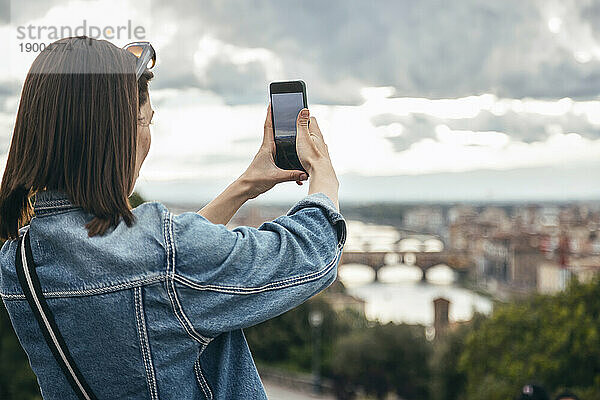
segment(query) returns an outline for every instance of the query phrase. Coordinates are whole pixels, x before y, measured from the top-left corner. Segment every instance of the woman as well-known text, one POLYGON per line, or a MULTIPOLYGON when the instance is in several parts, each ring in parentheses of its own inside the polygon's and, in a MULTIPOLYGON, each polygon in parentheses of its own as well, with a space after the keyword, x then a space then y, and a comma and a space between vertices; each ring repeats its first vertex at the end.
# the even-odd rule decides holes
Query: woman
POLYGON ((0 236, 6 241, 0 253, 1 279, 0 292, 16 332, 38 380, 44 399, 239 399, 266 398, 242 330, 293 308, 330 285, 336 278, 337 265, 346 237, 346 225, 338 206, 338 182, 317 122, 305 109, 299 114, 297 125, 299 158, 309 175, 309 194, 293 205, 286 214, 255 228, 243 226, 230 230, 224 226, 244 202, 265 192, 281 181, 304 181, 303 171, 282 171, 273 164, 274 143, 269 109, 266 115, 262 145, 247 170, 202 210, 174 215, 160 202, 147 202, 131 210, 128 200, 150 145, 149 125, 153 114, 147 88, 153 73, 145 69, 136 83, 136 56, 109 43, 82 37, 62 39, 38 55, 25 81, 0 192, 0 236), (37 273, 41 299, 24 290, 34 286, 15 271, 29 271, 37 273), (39 316, 47 309, 47 319, 39 316))

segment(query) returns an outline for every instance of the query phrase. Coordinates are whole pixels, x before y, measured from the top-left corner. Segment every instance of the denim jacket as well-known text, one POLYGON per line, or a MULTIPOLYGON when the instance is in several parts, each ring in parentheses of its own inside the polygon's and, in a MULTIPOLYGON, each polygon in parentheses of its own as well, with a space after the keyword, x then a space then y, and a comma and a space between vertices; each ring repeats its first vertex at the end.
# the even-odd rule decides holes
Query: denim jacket
MULTIPOLYGON (((33 258, 44 295, 73 359, 98 399, 265 399, 266 395, 242 329, 274 317, 297 306, 327 287, 336 279, 337 267, 346 238, 346 222, 329 197, 320 192, 307 195, 291 207, 287 213, 256 228, 245 226, 229 229, 191 211, 175 215, 159 202, 147 202, 133 209, 137 222, 128 228, 123 221, 102 236, 88 237, 85 225, 93 216, 71 202, 64 192, 50 190, 35 195, 34 216, 29 224, 19 230, 21 236, 28 228, 33 258)), ((0 255, 0 293, 20 342, 27 354, 45 400, 77 398, 48 347, 20 287, 15 270, 16 239, 3 244, 0 255)))

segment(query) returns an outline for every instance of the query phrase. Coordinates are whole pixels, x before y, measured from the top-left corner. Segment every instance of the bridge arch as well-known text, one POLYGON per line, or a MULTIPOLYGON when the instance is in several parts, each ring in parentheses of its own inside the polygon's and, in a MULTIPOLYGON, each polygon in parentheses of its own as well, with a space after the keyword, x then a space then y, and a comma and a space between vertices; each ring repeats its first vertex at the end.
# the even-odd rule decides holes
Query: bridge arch
POLYGON ((417 252, 421 252, 422 247, 422 243, 419 239, 411 237, 409 237, 399 241, 398 245, 399 251, 403 253, 412 252, 416 253, 417 252))
POLYGON ((423 251, 426 252, 430 253, 441 252, 444 250, 444 246, 443 242, 439 239, 435 238, 431 238, 426 240, 423 242, 423 251))
POLYGON ((344 285, 348 287, 355 286, 363 285, 372 282, 376 280, 376 270, 372 267, 368 265, 357 263, 346 263, 339 266, 338 272, 338 276, 344 285))
MULTIPOLYGON (((423 279, 425 279, 425 271, 440 265, 446 265, 456 273, 455 277, 460 273, 464 273, 474 266, 474 261, 469 253, 458 251, 450 251, 446 249, 440 252, 409 252, 403 253, 397 250, 381 252, 357 251, 348 250, 344 249, 339 266, 341 270, 343 265, 352 264, 360 264, 365 267, 369 267, 373 269, 376 277, 379 270, 387 266, 402 265, 410 265, 420 268, 423 272, 423 279)), ((430 278, 439 279, 436 276, 437 272, 433 272, 430 278)), ((448 280, 446 277, 441 280, 448 280)))
POLYGON ((423 272, 419 267, 413 265, 399 264, 395 264, 393 265, 387 265, 380 268, 377 272, 377 277, 378 281, 385 283, 414 282, 422 280, 423 272))
POLYGON ((456 273, 452 268, 445 264, 439 264, 429 268, 425 272, 425 280, 433 284, 453 284, 456 280, 456 273))
POLYGON ((404 264, 411 265, 415 265, 415 264, 417 261, 417 257, 415 253, 410 252, 408 253, 404 253, 403 258, 404 264))
POLYGON ((384 255, 384 265, 394 265, 400 263, 401 259, 401 255, 399 253, 395 252, 389 252, 384 255))

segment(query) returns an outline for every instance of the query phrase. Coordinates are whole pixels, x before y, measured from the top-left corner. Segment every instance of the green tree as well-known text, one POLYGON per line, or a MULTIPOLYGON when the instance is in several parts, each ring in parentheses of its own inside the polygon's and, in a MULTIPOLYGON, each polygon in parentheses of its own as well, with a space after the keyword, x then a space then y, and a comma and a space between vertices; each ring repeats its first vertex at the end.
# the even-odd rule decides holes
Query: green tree
POLYGON ((430 383, 431 400, 450 400, 463 399, 466 386, 466 376, 464 372, 457 367, 461 356, 464 351, 466 339, 469 334, 480 326, 487 317, 483 314, 475 313, 471 321, 457 326, 453 329, 448 330, 441 338, 436 339, 433 343, 433 351, 430 361, 430 367, 432 376, 430 383))
POLYGON ((132 208, 134 208, 140 205, 145 202, 144 198, 138 193, 137 192, 133 192, 131 196, 129 197, 129 201, 132 208))
POLYGON ((36 377, 30 367, 28 359, 19 342, 15 334, 7 312, 2 302, 0 302, 0 399, 27 400, 42 399, 36 377))
POLYGON ((468 334, 459 363, 459 369, 466 377, 466 397, 470 399, 504 399, 528 381, 535 381, 544 385, 549 392, 556 392, 560 387, 579 388, 595 398, 600 398, 600 279, 590 284, 581 284, 574 281, 565 292, 552 296, 535 295, 525 300, 497 307, 492 316, 468 334))
MULTIPOLYGON (((331 361, 335 339, 353 329, 367 326, 367 321, 363 315, 351 310, 346 310, 342 312, 335 312, 324 298, 324 292, 297 307, 289 311, 255 326, 245 329, 244 332, 254 357, 258 362, 293 370, 305 372, 310 372, 312 359, 312 345, 311 328, 308 317, 311 310, 320 310, 323 314, 323 322, 320 328, 321 334, 321 349, 322 371, 323 375, 331 376, 331 361)), ((337 282, 327 290, 343 290, 341 283, 337 282)))
POLYGON ((374 326, 355 330, 338 341, 334 350, 333 373, 339 387, 348 385, 361 387, 366 393, 373 395, 378 399, 382 399, 391 391, 406 399, 427 399, 430 374, 428 363, 431 352, 431 348, 424 336, 424 327, 420 326, 400 325, 389 323, 385 325, 375 324, 374 326))
POLYGON ((453 400, 458 399, 460 395, 464 390, 466 379, 465 375, 455 367, 464 347, 464 340, 470 329, 470 325, 464 325, 453 331, 448 331, 445 336, 439 339, 434 343, 432 356, 430 362, 432 376, 431 383, 431 394, 432 400, 453 400))

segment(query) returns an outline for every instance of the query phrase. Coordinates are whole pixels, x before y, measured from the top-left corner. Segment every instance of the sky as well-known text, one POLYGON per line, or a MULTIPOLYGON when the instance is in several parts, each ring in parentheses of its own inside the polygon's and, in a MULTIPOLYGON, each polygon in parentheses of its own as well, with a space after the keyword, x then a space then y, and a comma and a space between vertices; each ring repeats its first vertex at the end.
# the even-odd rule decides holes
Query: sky
MULTIPOLYGON (((144 39, 152 42, 158 54, 150 95, 155 114, 150 152, 140 174, 136 189, 150 199, 191 203, 209 201, 246 170, 260 145, 271 80, 305 80, 309 107, 322 129, 340 184, 340 201, 519 201, 600 199, 600 183, 600 1, 509 0, 411 1, 227 1, 57 1, 0 0, 0 51, 9 57, 0 67, 0 166, 4 166, 23 80, 36 53, 23 51, 29 43, 51 43, 50 28, 93 26, 102 28, 122 26, 143 27, 144 39)), ((308 185, 280 184, 257 201, 294 201, 307 194, 308 185)), ((110 40, 119 46, 135 40, 125 29, 122 36, 110 40)))

